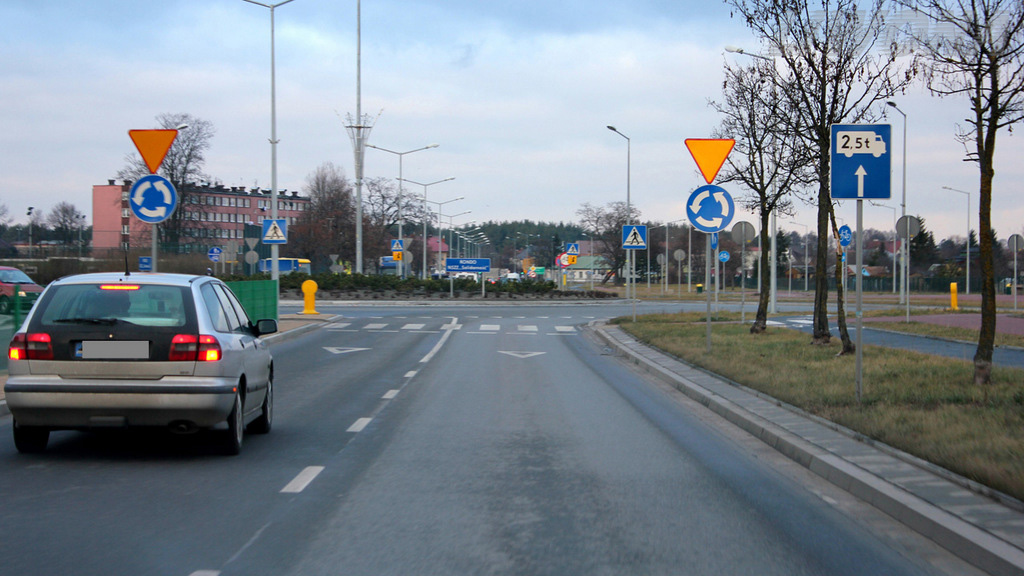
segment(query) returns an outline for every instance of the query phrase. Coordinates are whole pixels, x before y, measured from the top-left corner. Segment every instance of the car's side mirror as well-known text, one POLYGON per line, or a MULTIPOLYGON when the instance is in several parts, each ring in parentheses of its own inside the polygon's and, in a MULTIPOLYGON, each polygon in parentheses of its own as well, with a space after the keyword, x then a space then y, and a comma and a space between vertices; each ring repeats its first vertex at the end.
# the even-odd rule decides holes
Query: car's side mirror
POLYGON ((275 333, 278 331, 278 324, 276 320, 272 319, 262 319, 257 321, 255 327, 257 337, 258 336, 275 333))

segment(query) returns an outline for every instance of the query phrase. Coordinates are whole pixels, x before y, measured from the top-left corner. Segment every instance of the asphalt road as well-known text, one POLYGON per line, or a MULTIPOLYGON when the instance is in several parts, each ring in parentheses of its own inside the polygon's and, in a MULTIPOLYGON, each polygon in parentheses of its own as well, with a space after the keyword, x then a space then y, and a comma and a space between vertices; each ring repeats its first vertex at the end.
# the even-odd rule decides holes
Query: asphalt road
POLYGON ((343 320, 272 346, 276 362, 275 428, 268 436, 247 436, 241 456, 225 458, 206 446, 204 435, 176 437, 160 433, 55 433, 44 455, 18 455, 11 440, 9 416, 0 423, 0 574, 112 574, 205 576, 236 574, 925 574, 961 571, 962 567, 902 527, 849 500, 655 384, 641 378, 580 330, 590 320, 624 314, 625 306, 585 306, 317 308, 323 313, 343 313, 343 320))

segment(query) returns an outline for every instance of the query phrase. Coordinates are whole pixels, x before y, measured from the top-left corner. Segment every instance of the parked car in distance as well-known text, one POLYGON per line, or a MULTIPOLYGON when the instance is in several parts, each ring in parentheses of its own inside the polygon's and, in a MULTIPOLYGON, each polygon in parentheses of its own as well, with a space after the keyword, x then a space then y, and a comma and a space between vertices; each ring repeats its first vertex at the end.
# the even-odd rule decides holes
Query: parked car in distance
POLYGON ((276 318, 251 322, 237 298, 225 284, 214 277, 155 273, 103 273, 68 276, 48 284, 18 333, 13 336, 8 353, 8 377, 4 389, 13 424, 14 441, 19 452, 44 451, 52 430, 141 427, 165 427, 178 434, 216 428, 223 451, 232 455, 240 452, 245 427, 256 433, 270 432, 273 418, 273 358, 260 336, 278 331, 276 318))
POLYGON ((16 298, 23 310, 30 309, 43 288, 37 284, 24 272, 17 268, 0 266, 0 314, 11 314, 16 298), (18 289, 17 295, 15 291, 15 285, 18 289))

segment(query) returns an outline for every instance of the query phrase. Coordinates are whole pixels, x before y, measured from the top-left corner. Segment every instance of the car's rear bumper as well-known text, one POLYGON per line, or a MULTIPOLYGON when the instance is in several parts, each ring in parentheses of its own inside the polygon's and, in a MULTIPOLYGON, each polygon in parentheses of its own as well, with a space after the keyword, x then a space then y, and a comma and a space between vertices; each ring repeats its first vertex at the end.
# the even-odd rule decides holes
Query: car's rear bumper
POLYGON ((21 377, 11 376, 4 387, 8 409, 20 425, 58 428, 77 428, 143 426, 167 426, 173 423, 186 422, 201 428, 212 427, 226 420, 234 405, 234 396, 237 390, 237 383, 215 378, 165 378, 155 381, 70 380, 27 376, 21 377))

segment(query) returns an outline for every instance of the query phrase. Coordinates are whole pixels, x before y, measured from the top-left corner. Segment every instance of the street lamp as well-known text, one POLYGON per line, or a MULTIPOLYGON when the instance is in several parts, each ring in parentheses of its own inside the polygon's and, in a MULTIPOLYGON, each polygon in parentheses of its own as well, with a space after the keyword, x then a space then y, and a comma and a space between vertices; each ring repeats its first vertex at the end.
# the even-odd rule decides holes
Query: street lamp
MULTIPOLYGON (((622 133, 614 126, 608 124, 607 129, 623 137, 627 142, 627 201, 626 224, 629 225, 632 219, 631 214, 631 139, 622 133)), ((635 298, 635 294, 631 291, 636 289, 633 285, 634 263, 633 250, 627 250, 627 275, 626 292, 627 298, 635 298)), ((633 314, 635 323, 635 300, 633 306, 634 313, 633 314)))
MULTIPOLYGON (((276 87, 275 54, 274 9, 294 0, 284 0, 275 4, 271 4, 250 0, 242 0, 249 3, 269 8, 271 25, 270 29, 271 45, 271 132, 270 143, 272 148, 271 171, 271 219, 278 219, 277 161, 277 145, 278 141, 276 133, 276 87)), ((271 251, 272 264, 271 269, 271 277, 276 282, 279 278, 279 248, 278 244, 271 244, 271 251)))
POLYGON ((728 45, 723 48, 727 52, 734 53, 764 60, 773 62, 775 61, 771 58, 761 55, 750 53, 742 49, 744 48, 728 45))
POLYGON ((965 294, 970 294, 970 196, 969 192, 964 191, 946 186, 941 188, 963 194, 967 197, 967 235, 965 244, 966 260, 966 289, 965 294))
MULTIPOLYGON (((892 101, 887 101, 887 105, 893 108, 902 115, 903 119, 902 186, 901 214, 902 218, 906 216, 906 165, 907 159, 906 155, 907 137, 907 115, 892 101)), ((902 247, 903 259, 902 257, 901 268, 903 273, 900 302, 909 298, 909 265, 908 250, 909 236, 902 247)))
POLYGON ((896 223, 896 208, 888 205, 879 203, 869 200, 870 204, 877 207, 881 207, 889 209, 893 211, 893 220, 894 224, 893 239, 893 256, 894 260, 893 265, 893 293, 896 293, 897 288, 896 287, 897 282, 896 271, 896 241, 897 236, 896 223))
MULTIPOLYGON (((428 223, 432 217, 431 213, 427 211, 427 189, 429 186, 456 179, 453 177, 448 178, 425 184, 407 179, 400 180, 422 186, 424 190, 423 195, 423 203, 425 215, 423 222, 423 245, 422 252, 423 256, 422 273, 422 279, 426 280, 427 276, 427 261, 428 223)), ((463 199, 461 197, 457 199, 463 199)))
MULTIPOLYGON (((403 206, 403 155, 410 154, 416 152, 438 147, 440 144, 432 144, 412 150, 404 152, 399 152, 370 144, 366 144, 367 147, 390 153, 399 156, 399 174, 398 179, 399 183, 398 198, 398 239, 401 244, 403 237, 403 216, 402 212, 403 206)), ((397 273, 400 278, 404 278, 404 260, 399 260, 397 273)))

